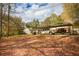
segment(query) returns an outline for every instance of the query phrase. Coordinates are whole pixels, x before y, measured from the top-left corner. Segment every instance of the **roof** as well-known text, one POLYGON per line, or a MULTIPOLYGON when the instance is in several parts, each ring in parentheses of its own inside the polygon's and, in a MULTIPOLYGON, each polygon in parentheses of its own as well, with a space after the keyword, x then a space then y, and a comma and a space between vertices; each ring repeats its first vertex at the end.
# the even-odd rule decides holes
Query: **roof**
POLYGON ((37 29, 43 29, 44 28, 45 29, 50 28, 59 27, 68 26, 72 26, 72 24, 62 24, 60 25, 49 26, 44 26, 40 27, 42 26, 37 27, 37 29))

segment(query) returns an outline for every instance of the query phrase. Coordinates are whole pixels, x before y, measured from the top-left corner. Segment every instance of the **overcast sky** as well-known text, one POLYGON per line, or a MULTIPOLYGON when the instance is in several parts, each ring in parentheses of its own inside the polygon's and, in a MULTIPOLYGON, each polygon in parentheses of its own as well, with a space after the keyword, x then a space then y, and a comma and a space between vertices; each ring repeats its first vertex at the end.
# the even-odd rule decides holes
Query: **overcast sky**
POLYGON ((22 3, 17 3, 16 6, 15 11, 16 9, 16 13, 12 14, 15 16, 21 17, 24 22, 29 22, 33 20, 34 19, 39 19, 41 21, 48 17, 53 13, 57 14, 55 15, 60 15, 63 11, 62 5, 60 4, 55 4, 41 3, 24 3, 26 4, 22 3))

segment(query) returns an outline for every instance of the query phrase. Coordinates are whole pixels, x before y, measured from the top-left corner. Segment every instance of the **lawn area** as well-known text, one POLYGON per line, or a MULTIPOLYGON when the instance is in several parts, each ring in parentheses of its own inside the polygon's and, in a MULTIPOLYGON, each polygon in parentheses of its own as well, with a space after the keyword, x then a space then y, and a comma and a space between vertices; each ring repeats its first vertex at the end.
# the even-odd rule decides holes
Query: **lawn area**
POLYGON ((16 36, 11 36, 7 38, 8 37, 3 37, 0 42, 0 55, 2 56, 6 55, 4 56, 42 56, 40 55, 49 56, 58 56, 58 55, 62 56, 66 55, 64 56, 70 56, 74 55, 79 56, 79 35, 69 35, 71 36, 65 35, 18 35, 16 36))

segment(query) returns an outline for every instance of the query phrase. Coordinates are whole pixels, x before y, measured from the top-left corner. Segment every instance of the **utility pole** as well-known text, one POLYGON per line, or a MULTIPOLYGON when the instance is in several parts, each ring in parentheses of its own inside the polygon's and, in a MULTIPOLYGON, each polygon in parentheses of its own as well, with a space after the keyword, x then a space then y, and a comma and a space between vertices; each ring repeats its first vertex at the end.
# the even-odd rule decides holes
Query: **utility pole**
POLYGON ((1 2, 0 5, 0 40, 2 36, 2 18, 3 10, 3 6, 1 2))

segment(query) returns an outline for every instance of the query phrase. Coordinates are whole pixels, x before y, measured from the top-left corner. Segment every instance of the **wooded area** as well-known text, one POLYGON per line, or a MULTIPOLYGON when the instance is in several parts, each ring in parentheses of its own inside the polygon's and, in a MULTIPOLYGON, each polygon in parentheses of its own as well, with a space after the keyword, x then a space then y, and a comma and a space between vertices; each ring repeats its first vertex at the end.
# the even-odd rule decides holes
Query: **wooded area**
MULTIPOLYGON (((64 10, 62 14, 58 16, 57 15, 53 13, 50 17, 48 17, 43 21, 41 22, 37 19, 35 19, 31 22, 26 23, 26 26, 28 28, 32 30, 36 29, 38 27, 45 27, 57 25, 58 27, 58 25, 67 24, 72 24, 73 26, 74 27, 79 28, 79 15, 78 17, 79 13, 79 4, 78 4, 72 3, 74 4, 62 4, 64 10)), ((24 27, 25 25, 24 26, 25 23, 23 23, 21 18, 15 16, 11 16, 11 13, 16 13, 15 8, 16 4, 10 4, 6 3, 8 4, 2 4, 1 2, 0 7, 0 37, 4 36, 8 36, 7 37, 11 35, 13 35, 24 34, 23 29, 24 31, 24 27)))
POLYGON ((23 27, 24 23, 23 23, 21 18, 14 16, 9 15, 15 11, 15 10, 14 6, 15 8, 15 4, 0 4, 0 36, 7 36, 8 38, 8 36, 22 34, 23 33, 24 25, 23 27), (14 9, 12 9, 13 7, 14 9))
POLYGON ((38 23, 38 26, 37 26, 36 27, 40 26, 52 26, 56 25, 67 24, 65 23, 70 24, 72 24, 78 26, 79 26, 79 15, 78 17, 79 13, 79 4, 73 3, 71 4, 62 4, 63 9, 64 9, 63 13, 59 16, 57 16, 57 15, 53 13, 50 17, 46 18, 43 22, 40 23, 42 24, 40 24, 38 19, 35 20, 35 19, 31 22, 28 24, 27 22, 26 26, 29 27, 35 27, 34 25, 36 24, 36 26, 38 23))
MULTIPOLYGON (((61 4, 63 8, 63 11, 61 15, 57 15, 54 13, 50 14, 52 15, 48 17, 43 21, 38 21, 41 19, 33 19, 33 21, 25 23, 26 22, 23 22, 21 17, 13 16, 12 13, 16 13, 15 6, 16 8, 16 4, 12 3, 0 3, 0 40, 1 38, 0 43, 0 56, 8 56, 6 55, 11 56, 40 56, 38 55, 47 56, 56 56, 54 55, 59 56, 59 55, 62 56, 79 56, 79 34, 77 36, 77 34, 75 35, 71 34, 71 29, 78 29, 78 33, 79 33, 79 5, 78 3, 73 3, 61 4), (53 35, 56 33, 54 33, 50 35, 45 35, 47 34, 43 35, 26 35, 28 34, 24 32, 25 27, 26 28, 27 28, 32 31, 33 30, 42 29, 44 30, 39 30, 44 32, 47 29, 49 32, 49 28, 51 29, 58 30, 55 28, 60 28, 58 29, 60 30, 56 31, 61 33, 58 35, 53 35), (70 34, 67 35, 63 33, 67 31, 64 30, 65 27, 68 27, 66 28, 70 34), (61 28, 61 30, 59 29, 61 28)), ((77 32, 77 31, 75 32, 76 34, 77 32)))
POLYGON ((49 27, 53 26, 51 27, 56 26, 62 27, 59 25, 64 25, 71 24, 72 26, 73 29, 72 29, 72 31, 75 31, 73 30, 75 28, 79 28, 79 15, 78 17, 79 13, 79 4, 71 3, 73 4, 62 4, 63 10, 64 10, 61 15, 57 16, 56 14, 52 13, 52 15, 48 17, 43 21, 40 22, 38 19, 35 19, 31 22, 26 23, 26 27, 28 27, 31 31, 37 29, 35 28, 41 27, 42 28, 49 27), (32 29, 33 30, 31 30, 31 29, 32 29))

